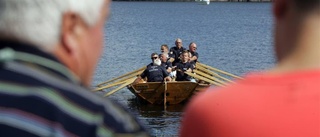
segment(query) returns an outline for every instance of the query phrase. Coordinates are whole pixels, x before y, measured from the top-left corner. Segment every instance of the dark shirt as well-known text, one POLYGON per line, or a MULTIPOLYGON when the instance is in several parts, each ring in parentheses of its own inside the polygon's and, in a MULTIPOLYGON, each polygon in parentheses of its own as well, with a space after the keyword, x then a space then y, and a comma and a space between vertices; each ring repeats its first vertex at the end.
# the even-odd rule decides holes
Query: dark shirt
POLYGON ((122 107, 106 98, 103 98, 89 91, 81 85, 78 79, 62 64, 54 57, 33 47, 27 45, 10 42, 0 42, 0 130, 1 136, 11 137, 58 136, 89 136, 87 137, 106 136, 128 135, 132 136, 147 135, 144 128, 139 124, 137 120, 122 107))
POLYGON ((147 77, 147 82, 162 82, 166 76, 167 77, 169 75, 165 68, 163 66, 149 65, 147 67, 141 75, 142 79, 143 78, 147 77))
POLYGON ((179 50, 177 47, 174 47, 170 48, 170 54, 174 54, 175 58, 174 62, 172 63, 175 67, 176 65, 177 62, 178 64, 181 60, 180 61, 180 56, 184 50, 187 50, 183 47, 182 46, 179 50))
POLYGON ((173 53, 169 52, 168 55, 168 60, 170 60, 170 58, 176 59, 175 58, 175 54, 172 52, 173 53))
MULTIPOLYGON (((180 62, 181 63, 177 63, 177 65, 176 69, 179 69, 184 72, 190 68, 192 70, 193 70, 193 66, 192 64, 188 62, 184 63, 180 62)), ((177 71, 177 74, 176 81, 190 81, 191 77, 188 75, 184 73, 177 71)))
POLYGON ((146 68, 151 67, 149 66, 153 66, 153 63, 149 63, 151 64, 148 64, 146 68))
POLYGON ((169 67, 172 68, 172 63, 168 61, 166 62, 161 62, 161 66, 165 67, 165 69, 168 69, 169 67))
POLYGON ((197 59, 193 61, 189 62, 193 65, 195 65, 197 61, 198 58, 199 60, 199 56, 197 52, 191 52, 188 50, 191 54, 193 58, 194 55, 195 57, 196 55, 197 59))

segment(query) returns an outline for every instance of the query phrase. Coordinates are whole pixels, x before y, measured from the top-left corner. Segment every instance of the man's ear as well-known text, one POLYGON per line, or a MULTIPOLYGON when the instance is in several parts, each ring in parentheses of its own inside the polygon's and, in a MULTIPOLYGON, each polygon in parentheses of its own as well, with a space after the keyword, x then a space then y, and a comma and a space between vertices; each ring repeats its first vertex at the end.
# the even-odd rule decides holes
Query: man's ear
POLYGON ((274 3, 273 9, 273 13, 277 20, 282 19, 288 11, 288 0, 275 0, 274 3))
POLYGON ((66 53, 72 56, 74 56, 77 50, 79 43, 81 32, 82 27, 81 29, 82 22, 81 18, 77 15, 71 12, 68 12, 64 14, 62 18, 61 31, 61 43, 62 47, 65 52, 66 53))

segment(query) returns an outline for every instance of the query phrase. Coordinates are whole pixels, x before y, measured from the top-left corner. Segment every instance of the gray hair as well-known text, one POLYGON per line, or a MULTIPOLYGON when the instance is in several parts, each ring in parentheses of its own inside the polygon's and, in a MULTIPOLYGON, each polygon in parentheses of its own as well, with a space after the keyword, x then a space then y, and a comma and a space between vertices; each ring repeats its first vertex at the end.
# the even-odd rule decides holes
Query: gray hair
POLYGON ((169 57, 168 53, 163 53, 159 55, 162 56, 162 55, 168 58, 169 57))
POLYGON ((48 51, 54 48, 53 46, 59 41, 61 33, 60 31, 61 29, 62 17, 63 13, 70 11, 78 14, 87 24, 91 26, 98 21, 104 0, 0 0, 0 38, 9 39, 32 44, 43 50, 48 51))

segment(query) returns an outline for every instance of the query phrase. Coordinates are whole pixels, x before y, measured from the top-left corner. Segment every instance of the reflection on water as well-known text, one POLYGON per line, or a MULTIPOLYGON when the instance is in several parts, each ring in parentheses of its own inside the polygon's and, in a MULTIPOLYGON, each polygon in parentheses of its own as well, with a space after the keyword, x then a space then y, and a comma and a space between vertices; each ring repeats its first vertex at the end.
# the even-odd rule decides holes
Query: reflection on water
POLYGON ((128 106, 132 109, 138 112, 140 116, 142 121, 147 122, 146 125, 148 125, 147 129, 151 132, 153 136, 178 136, 178 131, 180 127, 179 126, 181 118, 181 113, 186 105, 184 104, 170 105, 165 107, 161 105, 154 105, 142 103, 136 98, 135 97, 128 100, 128 106))

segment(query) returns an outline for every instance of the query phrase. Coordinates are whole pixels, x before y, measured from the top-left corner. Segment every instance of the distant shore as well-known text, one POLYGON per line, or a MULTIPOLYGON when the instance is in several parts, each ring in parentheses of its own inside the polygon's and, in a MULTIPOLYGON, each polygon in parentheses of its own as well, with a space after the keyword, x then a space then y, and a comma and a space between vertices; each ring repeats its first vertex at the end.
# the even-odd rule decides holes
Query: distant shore
POLYGON ((209 1, 216 2, 271 2, 275 0, 211 0, 209 1))
MULTIPOLYGON (((273 0, 209 0, 212 2, 271 2, 275 0, 273 0)), ((115 1, 152 1, 167 2, 193 2, 196 0, 112 0, 115 1)))

